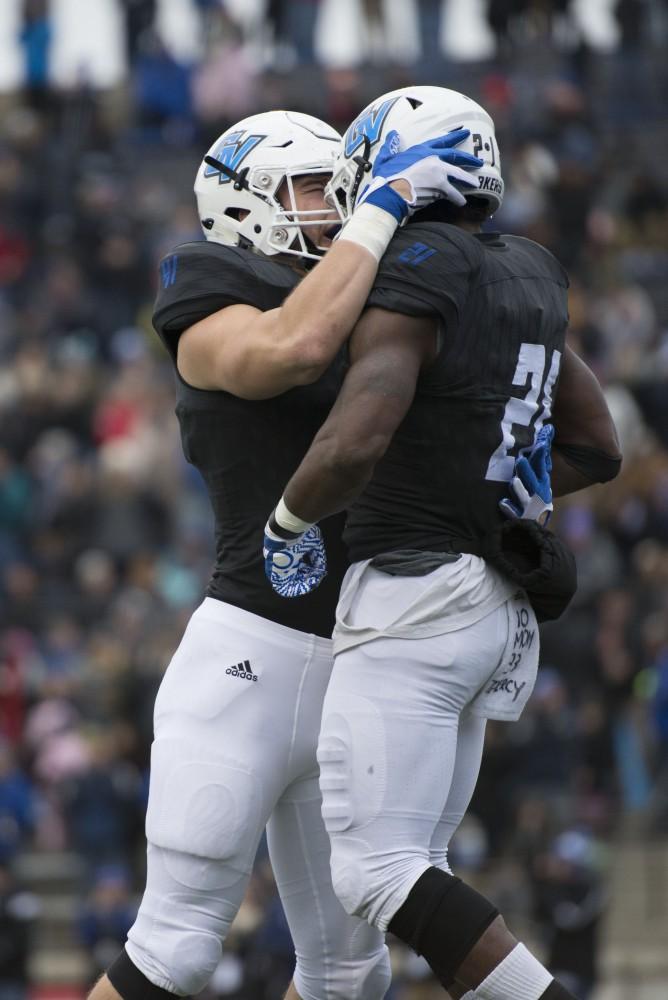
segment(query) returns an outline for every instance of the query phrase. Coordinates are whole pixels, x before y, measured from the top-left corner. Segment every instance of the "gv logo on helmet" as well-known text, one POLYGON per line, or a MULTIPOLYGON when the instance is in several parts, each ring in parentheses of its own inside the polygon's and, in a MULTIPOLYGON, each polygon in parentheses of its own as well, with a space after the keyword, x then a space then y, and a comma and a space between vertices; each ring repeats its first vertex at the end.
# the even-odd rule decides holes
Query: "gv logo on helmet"
POLYGON ((369 140, 371 145, 378 141, 384 123, 391 108, 399 98, 395 97, 374 106, 355 120, 349 128, 345 137, 345 156, 350 157, 362 145, 365 137, 369 140))
MULTIPOLYGON (((264 139, 267 135, 247 134, 242 131, 238 131, 226 135, 214 153, 214 157, 232 170, 237 171, 243 161, 254 148, 264 139)), ((211 166, 207 165, 204 171, 204 177, 218 176, 220 184, 230 183, 230 178, 211 166)))

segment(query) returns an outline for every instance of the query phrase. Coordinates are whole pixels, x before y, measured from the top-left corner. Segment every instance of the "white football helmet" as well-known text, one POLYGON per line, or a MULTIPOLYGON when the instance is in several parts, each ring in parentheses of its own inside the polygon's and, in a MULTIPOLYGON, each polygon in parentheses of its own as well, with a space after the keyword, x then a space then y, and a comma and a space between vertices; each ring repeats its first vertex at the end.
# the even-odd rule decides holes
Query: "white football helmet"
POLYGON ((337 209, 343 222, 349 218, 360 196, 370 182, 373 162, 388 133, 395 129, 399 134, 404 148, 438 137, 458 128, 468 128, 471 134, 458 148, 485 160, 481 168, 470 171, 472 179, 477 177, 478 191, 467 194, 467 198, 485 199, 491 215, 501 206, 504 193, 504 183, 501 175, 499 150, 496 140, 493 120, 481 106, 463 94, 445 88, 429 86, 414 86, 395 90, 379 97, 362 111, 345 132, 332 178, 326 189, 327 198, 337 209))
POLYGON ((198 171, 194 187, 201 224, 207 240, 229 245, 249 246, 266 255, 289 254, 318 260, 325 248, 316 248, 303 233, 304 226, 339 224, 334 211, 295 211, 293 178, 299 175, 323 174, 330 177, 342 136, 324 122, 307 114, 279 110, 247 117, 223 133, 211 147, 198 171), (285 180, 289 197, 289 208, 284 208, 276 196, 285 180))

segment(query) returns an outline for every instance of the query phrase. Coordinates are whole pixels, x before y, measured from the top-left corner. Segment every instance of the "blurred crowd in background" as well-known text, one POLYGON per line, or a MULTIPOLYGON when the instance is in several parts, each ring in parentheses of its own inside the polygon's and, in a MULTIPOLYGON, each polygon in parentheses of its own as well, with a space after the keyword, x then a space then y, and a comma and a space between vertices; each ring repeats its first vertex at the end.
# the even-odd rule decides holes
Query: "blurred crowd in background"
MULTIPOLYGON (((603 383, 620 432, 625 464, 617 481, 559 502, 556 526, 576 552, 581 586, 573 606, 561 621, 542 630, 542 670, 528 709, 517 725, 492 724, 477 793, 451 851, 453 867, 480 881, 511 918, 529 925, 554 971, 585 999, 597 982, 597 937, 606 906, 606 858, 616 837, 664 837, 668 831, 668 243, 667 3, 663 0, 601 0, 606 29, 602 43, 568 0, 481 0, 474 4, 483 54, 472 59, 444 29, 467 30, 465 13, 453 18, 448 0, 274 0, 246 5, 219 0, 188 0, 189 23, 197 28, 199 55, 187 59, 160 36, 157 0, 119 0, 114 6, 124 33, 125 75, 115 86, 101 86, 83 71, 69 87, 54 84, 49 65, 58 30, 56 0, 17 1, 11 42, 21 55, 21 80, 0 97, 0 1000, 26 997, 31 935, 40 910, 15 875, 24 852, 77 852, 75 940, 88 957, 90 982, 124 942, 141 887, 153 700, 164 670, 207 581, 213 554, 211 518, 201 481, 182 457, 175 418, 172 369, 150 325, 158 261, 173 245, 201 237, 191 188, 197 165, 211 141, 234 121, 252 112, 283 106, 321 116, 342 130, 371 98, 399 86, 420 82, 452 87, 478 99, 495 118, 508 194, 492 227, 532 237, 551 248, 571 273, 570 341, 603 383), (414 48, 397 46, 396 17, 403 21, 414 48), (332 35, 351 38, 349 47, 327 49, 332 35)), ((292 971, 292 945, 263 855, 210 997, 280 998, 292 971)), ((427 967, 398 951, 393 1000, 429 996, 427 967)))

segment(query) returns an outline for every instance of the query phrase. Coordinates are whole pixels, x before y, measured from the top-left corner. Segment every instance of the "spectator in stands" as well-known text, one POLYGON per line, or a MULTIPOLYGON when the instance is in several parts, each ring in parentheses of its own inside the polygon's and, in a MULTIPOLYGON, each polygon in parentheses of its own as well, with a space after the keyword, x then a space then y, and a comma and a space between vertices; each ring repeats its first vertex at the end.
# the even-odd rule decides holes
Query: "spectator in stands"
POLYGON ((14 755, 8 744, 0 741, 0 864, 7 865, 18 852, 22 844, 26 843, 34 827, 35 815, 35 802, 33 789, 31 783, 15 762, 14 755))
POLYGON ((49 95, 48 90, 50 49, 53 35, 48 0, 23 0, 23 23, 20 34, 20 41, 23 46, 26 66, 26 92, 31 103, 38 107, 47 105, 49 95))
POLYGON ((134 65, 134 85, 140 138, 147 142, 170 142, 174 143, 191 142, 193 138, 193 113, 190 90, 191 67, 185 65, 175 59, 154 32, 145 32, 140 38, 138 55, 134 65))
POLYGON ((141 827, 141 780, 137 768, 122 756, 119 733, 108 727, 90 734, 91 761, 87 769, 72 777, 63 788, 66 818, 72 845, 80 852, 92 872, 102 864, 115 863, 126 864, 131 860, 133 844, 141 827))
POLYGON ((313 64, 315 58, 314 47, 316 23, 321 0, 268 0, 266 16, 273 29, 275 41, 278 46, 287 46, 291 51, 291 57, 300 64, 308 66, 313 64))
POLYGON ((125 17, 127 56, 128 64, 133 65, 139 53, 142 37, 153 28, 156 12, 156 0, 122 0, 125 17))
POLYGON ((551 972, 581 1000, 589 1000, 599 980, 600 930, 607 899, 601 880, 600 862, 597 857, 595 840, 586 832, 571 828, 559 835, 545 854, 535 858, 533 872, 534 915, 544 928, 548 951, 546 963, 551 972))
POLYGON ((78 921, 78 936, 85 949, 90 968, 87 985, 91 986, 108 966, 125 942, 127 934, 136 916, 136 905, 133 899, 131 873, 127 866, 118 863, 103 865, 95 870, 92 877, 92 887, 80 911, 78 921))

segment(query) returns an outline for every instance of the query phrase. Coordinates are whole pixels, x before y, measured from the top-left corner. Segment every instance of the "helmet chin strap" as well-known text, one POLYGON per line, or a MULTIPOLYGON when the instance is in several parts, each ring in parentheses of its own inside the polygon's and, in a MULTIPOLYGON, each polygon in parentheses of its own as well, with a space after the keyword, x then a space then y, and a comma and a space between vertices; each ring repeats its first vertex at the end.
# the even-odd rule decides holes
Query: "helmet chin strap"
MULTIPOLYGON (((319 258, 323 258, 325 251, 319 247, 302 231, 302 237, 308 250, 319 258)), ((308 270, 318 262, 318 261, 311 258, 303 258, 308 270)))
POLYGON ((358 192, 365 174, 373 168, 369 158, 370 154, 371 144, 368 136, 363 135, 363 150, 362 154, 352 158, 352 162, 358 165, 350 194, 350 204, 354 207, 358 192))
POLYGON ((278 254, 277 256, 284 257, 286 263, 293 263, 295 260, 299 262, 299 266, 306 270, 310 270, 325 254, 325 250, 319 247, 302 231, 296 236, 288 249, 291 253, 278 254), (311 254, 317 255, 317 260, 310 257, 304 256, 302 252, 304 248, 311 254))

